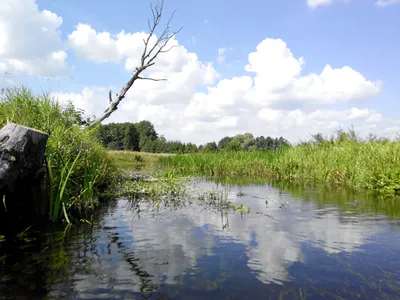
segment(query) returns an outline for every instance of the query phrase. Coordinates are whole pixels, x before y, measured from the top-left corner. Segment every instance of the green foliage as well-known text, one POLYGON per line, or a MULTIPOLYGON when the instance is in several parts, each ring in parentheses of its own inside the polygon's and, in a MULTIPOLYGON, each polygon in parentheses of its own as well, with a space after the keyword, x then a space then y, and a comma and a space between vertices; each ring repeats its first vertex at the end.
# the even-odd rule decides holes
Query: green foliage
POLYGON ((240 142, 236 139, 232 139, 228 144, 225 149, 228 151, 240 151, 242 148, 240 142))
POLYGON ((134 124, 130 123, 127 123, 125 128, 124 143, 124 150, 137 151, 139 150, 139 135, 134 124))
POLYGON ((211 153, 216 152, 218 151, 218 147, 216 143, 214 142, 210 142, 206 144, 204 148, 204 152, 206 152, 211 153))
POLYGON ((262 136, 254 138, 253 134, 250 133, 238 134, 233 137, 224 137, 218 143, 214 142, 207 143, 198 147, 192 143, 184 143, 180 141, 167 141, 164 136, 159 136, 151 122, 147 121, 143 121, 136 123, 113 123, 99 126, 96 135, 99 141, 107 148, 111 150, 119 150, 138 151, 150 153, 173 153, 178 154, 203 152, 215 152, 223 150, 232 151, 259 151, 276 150, 276 149, 290 146, 290 144, 285 138, 273 138, 269 137, 265 138, 262 136))
POLYGON ((198 150, 196 145, 191 143, 186 144, 179 141, 168 141, 162 136, 159 137, 152 124, 148 121, 142 121, 138 123, 112 123, 104 125, 99 125, 96 132, 97 139, 107 148, 111 150, 119 150, 138 151, 152 153, 196 153, 198 150))
POLYGON ((129 150, 138 151, 139 147, 139 139, 137 131, 133 124, 129 123, 113 123, 105 125, 100 125, 97 127, 96 134, 97 139, 107 148, 111 150, 129 150))
POLYGON ((149 151, 145 150, 146 144, 147 143, 151 141, 154 141, 158 139, 158 135, 152 123, 148 121, 144 120, 139 122, 134 125, 138 133, 139 137, 139 148, 141 151, 150 152, 152 151, 149 151))
POLYGON ((15 88, 7 91, 0 99, 0 128, 8 121, 37 129, 49 134, 46 150, 47 170, 47 188, 49 192, 50 212, 49 219, 59 219, 63 216, 68 221, 70 212, 93 207, 98 194, 112 184, 116 174, 116 170, 105 149, 97 142, 94 131, 78 126, 82 121, 82 112, 76 109, 71 104, 63 107, 54 99, 47 94, 35 95, 25 88, 15 88))
POLYGON ((276 150, 276 149, 290 146, 290 144, 287 140, 282 137, 278 138, 274 138, 261 136, 256 138, 250 133, 246 133, 242 134, 238 134, 233 137, 225 137, 221 139, 218 143, 218 150, 239 151, 257 151, 276 150))
POLYGON ((233 139, 232 137, 227 136, 223 138, 218 142, 218 149, 222 150, 228 146, 233 139))
POLYGON ((184 173, 199 173, 212 176, 219 175, 229 175, 276 179, 303 181, 309 183, 318 183, 330 186, 342 186, 357 189, 365 189, 394 194, 400 192, 400 142, 393 142, 373 138, 363 141, 351 130, 348 132, 338 131, 336 136, 327 139, 317 134, 312 141, 300 144, 294 147, 282 147, 274 151, 259 151, 247 152, 221 151, 217 153, 201 153, 189 155, 179 155, 161 158, 160 161, 163 166, 176 168, 184 173))

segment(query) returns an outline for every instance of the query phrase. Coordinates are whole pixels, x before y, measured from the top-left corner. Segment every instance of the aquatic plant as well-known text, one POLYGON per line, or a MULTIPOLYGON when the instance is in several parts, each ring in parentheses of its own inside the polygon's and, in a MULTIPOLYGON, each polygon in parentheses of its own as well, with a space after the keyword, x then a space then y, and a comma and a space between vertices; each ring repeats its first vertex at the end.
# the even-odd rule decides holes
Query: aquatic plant
POLYGON ((250 208, 248 205, 247 207, 242 204, 240 206, 234 205, 232 205, 233 210, 236 211, 243 213, 244 212, 250 213, 250 208))
POLYGON ((132 198, 144 198, 156 200, 160 198, 164 198, 169 196, 180 197, 186 195, 188 189, 185 183, 188 179, 187 177, 179 177, 175 175, 173 170, 165 170, 163 171, 155 172, 150 175, 146 175, 142 174, 139 176, 132 178, 127 177, 120 180, 119 191, 118 189, 117 195, 132 198))

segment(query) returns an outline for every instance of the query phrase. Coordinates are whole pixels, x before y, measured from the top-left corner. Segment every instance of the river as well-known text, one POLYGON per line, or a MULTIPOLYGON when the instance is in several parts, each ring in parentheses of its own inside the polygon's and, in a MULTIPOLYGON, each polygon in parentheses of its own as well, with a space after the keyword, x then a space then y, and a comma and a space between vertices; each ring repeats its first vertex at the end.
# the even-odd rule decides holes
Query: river
MULTIPOLYGON (((54 226, 38 231, 32 230, 13 239, 0 240, 0 299, 347 299, 400 299, 400 200, 385 199, 344 191, 325 191, 321 189, 283 185, 273 185, 258 181, 231 181, 228 198, 233 204, 250 206, 250 213, 219 211, 199 200, 166 205, 163 201, 157 209, 143 201, 140 205, 140 211, 125 198, 101 206, 91 220, 92 224, 83 223, 77 226, 54 226)), ((221 182, 205 181, 193 186, 198 190, 222 190, 221 182)))

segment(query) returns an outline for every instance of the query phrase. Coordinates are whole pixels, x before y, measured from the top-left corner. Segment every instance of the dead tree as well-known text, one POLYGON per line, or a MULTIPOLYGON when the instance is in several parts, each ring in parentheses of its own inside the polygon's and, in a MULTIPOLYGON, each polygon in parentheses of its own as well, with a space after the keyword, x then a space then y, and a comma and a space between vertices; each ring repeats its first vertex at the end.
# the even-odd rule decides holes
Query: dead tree
POLYGON ((136 80, 140 79, 145 80, 162 81, 167 79, 158 79, 140 76, 143 71, 155 64, 155 60, 159 54, 166 53, 177 45, 168 46, 169 41, 184 27, 182 27, 178 30, 171 33, 170 30, 170 23, 174 15, 175 11, 172 14, 167 23, 165 28, 152 46, 149 43, 152 37, 156 37, 155 32, 161 21, 164 7, 164 0, 161 0, 161 2, 155 6, 150 5, 152 14, 152 19, 148 19, 149 34, 146 39, 143 39, 144 47, 139 66, 135 68, 130 79, 116 96, 113 99, 111 89, 109 92, 109 104, 101 116, 97 118, 89 124, 89 128, 93 127, 100 123, 111 115, 117 109, 118 105, 136 80))

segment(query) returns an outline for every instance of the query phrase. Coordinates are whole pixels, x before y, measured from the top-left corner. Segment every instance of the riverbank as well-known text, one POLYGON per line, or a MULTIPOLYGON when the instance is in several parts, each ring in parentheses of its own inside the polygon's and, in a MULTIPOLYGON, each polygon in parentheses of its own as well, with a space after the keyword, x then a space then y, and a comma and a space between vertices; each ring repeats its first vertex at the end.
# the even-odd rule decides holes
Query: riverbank
POLYGON ((295 181, 311 184, 322 184, 333 187, 344 187, 359 190, 366 190, 375 191, 385 194, 398 194, 400 190, 400 143, 396 142, 373 140, 361 142, 351 140, 326 141, 318 144, 308 143, 275 151, 255 152, 227 152, 186 154, 160 158, 160 164, 164 167, 173 168, 183 174, 200 174, 212 176, 245 176, 253 178, 266 178, 274 180, 295 181))

